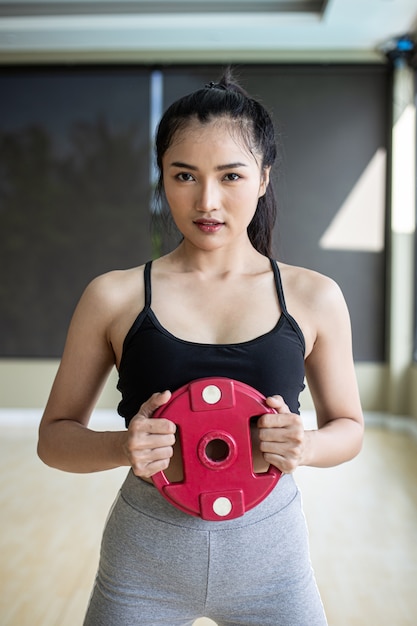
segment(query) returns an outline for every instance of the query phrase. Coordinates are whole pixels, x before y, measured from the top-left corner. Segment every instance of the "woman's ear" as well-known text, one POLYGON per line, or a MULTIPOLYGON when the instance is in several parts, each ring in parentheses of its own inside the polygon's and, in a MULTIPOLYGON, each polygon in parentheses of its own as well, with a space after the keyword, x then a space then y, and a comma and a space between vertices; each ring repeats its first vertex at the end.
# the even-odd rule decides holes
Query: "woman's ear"
POLYGON ((268 166, 263 168, 258 197, 259 198, 265 195, 267 188, 269 184, 270 176, 271 166, 268 166))

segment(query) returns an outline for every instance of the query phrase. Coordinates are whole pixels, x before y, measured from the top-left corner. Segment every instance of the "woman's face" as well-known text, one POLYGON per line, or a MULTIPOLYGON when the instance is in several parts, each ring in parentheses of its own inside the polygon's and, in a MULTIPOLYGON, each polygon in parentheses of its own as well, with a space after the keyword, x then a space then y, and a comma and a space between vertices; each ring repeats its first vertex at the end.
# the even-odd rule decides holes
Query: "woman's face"
POLYGON ((194 121, 177 133, 162 160, 163 178, 165 194, 174 220, 184 239, 199 248, 209 250, 242 241, 248 242, 247 229, 256 209, 258 200, 265 192, 269 181, 269 168, 261 169, 261 156, 251 153, 244 141, 233 128, 233 121, 217 120, 206 124, 194 121))

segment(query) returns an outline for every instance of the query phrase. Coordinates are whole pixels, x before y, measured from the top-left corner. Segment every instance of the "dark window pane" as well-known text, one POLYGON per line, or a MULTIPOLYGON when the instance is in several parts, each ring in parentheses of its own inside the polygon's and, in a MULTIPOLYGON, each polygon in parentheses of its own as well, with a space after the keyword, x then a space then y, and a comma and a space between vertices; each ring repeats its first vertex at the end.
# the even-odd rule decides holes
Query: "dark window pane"
POLYGON ((5 356, 51 357, 61 355, 67 326, 73 309, 84 287, 94 276, 112 269, 123 269, 143 262, 151 256, 149 223, 149 72, 141 69, 95 68, 76 68, 4 69, 0 74, 0 306, 0 355, 5 356))

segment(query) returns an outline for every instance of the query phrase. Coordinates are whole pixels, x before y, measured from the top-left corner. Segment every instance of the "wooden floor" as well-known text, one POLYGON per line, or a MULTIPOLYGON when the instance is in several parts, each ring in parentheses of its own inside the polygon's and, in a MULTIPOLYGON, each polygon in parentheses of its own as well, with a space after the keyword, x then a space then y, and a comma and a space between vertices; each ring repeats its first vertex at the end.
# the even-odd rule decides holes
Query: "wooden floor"
MULTIPOLYGON (((303 493, 306 515, 310 530, 312 558, 330 626, 415 626, 417 622, 417 439, 411 433, 374 426, 367 427, 363 453, 351 463, 328 470, 300 468, 295 475, 303 493)), ((126 473, 126 469, 85 476, 65 474, 46 467, 37 459, 35 452, 36 429, 34 424, 9 426, 0 421, 0 555, 0 626, 81 626, 96 569, 100 537, 108 509, 126 473)), ((195 621, 195 626, 207 626, 215 623, 203 618, 195 621)))

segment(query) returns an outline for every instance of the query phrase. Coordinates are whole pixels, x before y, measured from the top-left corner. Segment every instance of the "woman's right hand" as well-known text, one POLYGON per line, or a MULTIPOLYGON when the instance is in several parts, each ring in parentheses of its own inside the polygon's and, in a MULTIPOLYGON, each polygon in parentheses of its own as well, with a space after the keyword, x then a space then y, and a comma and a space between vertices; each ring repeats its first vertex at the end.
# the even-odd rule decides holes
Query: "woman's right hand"
POLYGON ((142 478, 149 478, 156 473, 167 469, 171 459, 175 442, 176 425, 172 421, 163 418, 155 419, 151 417, 155 410, 170 400, 171 394, 170 390, 155 394, 141 406, 138 412, 130 422, 127 432, 127 436, 124 446, 124 452, 127 457, 135 475, 142 478))

